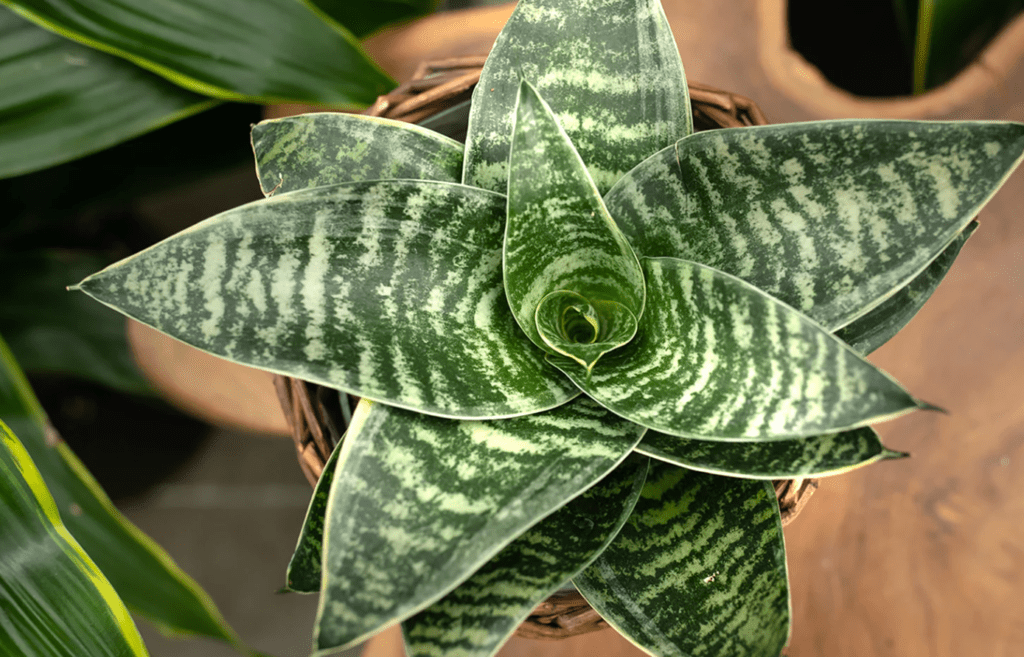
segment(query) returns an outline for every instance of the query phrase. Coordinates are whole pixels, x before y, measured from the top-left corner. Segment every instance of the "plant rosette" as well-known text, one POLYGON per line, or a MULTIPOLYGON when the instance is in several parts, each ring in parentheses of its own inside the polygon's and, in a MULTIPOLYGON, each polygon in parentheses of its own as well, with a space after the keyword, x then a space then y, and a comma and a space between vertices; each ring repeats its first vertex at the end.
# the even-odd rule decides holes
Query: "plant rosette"
POLYGON ((683 68, 661 7, 655 0, 522 0, 495 44, 474 94, 466 146, 420 127, 365 116, 323 113, 263 122, 252 130, 258 177, 269 198, 222 213, 84 280, 78 288, 125 314, 201 349, 237 362, 328 386, 362 397, 344 440, 324 468, 288 573, 289 589, 321 593, 313 645, 322 653, 352 644, 400 622, 410 655, 492 655, 537 604, 570 580, 614 628, 653 655, 777 655, 789 639, 790 602, 782 531, 771 479, 835 474, 895 456, 867 425, 927 406, 863 358, 903 326, 936 287, 975 225, 972 219, 1020 161, 1024 146, 1024 124, 988 122, 837 121, 693 132, 683 68))

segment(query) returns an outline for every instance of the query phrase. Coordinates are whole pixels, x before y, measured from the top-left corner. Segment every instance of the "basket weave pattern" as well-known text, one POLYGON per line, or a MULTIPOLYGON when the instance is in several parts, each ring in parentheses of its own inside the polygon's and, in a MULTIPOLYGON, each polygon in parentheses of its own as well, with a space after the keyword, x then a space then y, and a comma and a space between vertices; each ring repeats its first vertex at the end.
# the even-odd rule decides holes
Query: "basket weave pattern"
MULTIPOLYGON (((295 443, 299 464, 311 485, 315 485, 332 450, 342 440, 348 412, 355 400, 335 390, 295 379, 275 375, 275 386, 295 443)), ((474 87, 479 80, 485 56, 458 58, 421 64, 414 78, 376 101, 364 114, 416 123, 470 99, 474 87)), ((540 604, 517 630, 517 636, 533 639, 560 639, 606 628, 607 624, 577 591, 559 591, 540 604)), ((689 86, 695 129, 703 130, 768 124, 759 108, 747 98, 691 81, 689 86)), ((792 521, 808 501, 818 485, 817 479, 775 480, 774 485, 784 526, 792 521)))

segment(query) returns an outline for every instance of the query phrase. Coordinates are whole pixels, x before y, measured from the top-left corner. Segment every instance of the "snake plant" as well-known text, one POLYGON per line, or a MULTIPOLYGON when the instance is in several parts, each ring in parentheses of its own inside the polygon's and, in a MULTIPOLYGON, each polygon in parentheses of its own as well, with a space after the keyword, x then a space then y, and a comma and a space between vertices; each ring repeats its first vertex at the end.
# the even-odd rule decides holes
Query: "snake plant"
POLYGON ((222 213, 84 280, 77 288, 147 325, 223 358, 333 387, 363 398, 320 480, 288 574, 291 590, 321 592, 313 643, 319 653, 354 644, 385 627, 401 623, 411 656, 493 655, 535 605, 570 580, 611 625, 652 655, 777 655, 789 639, 790 604, 782 530, 770 479, 830 475, 896 456, 868 425, 928 406, 862 357, 905 324, 938 284, 975 225, 972 219, 1022 159, 1024 124, 990 122, 831 121, 694 133, 682 63, 657 0, 521 0, 488 59, 473 98, 466 145, 419 127, 363 116, 324 113, 263 122, 252 130, 257 172, 268 198, 222 213))

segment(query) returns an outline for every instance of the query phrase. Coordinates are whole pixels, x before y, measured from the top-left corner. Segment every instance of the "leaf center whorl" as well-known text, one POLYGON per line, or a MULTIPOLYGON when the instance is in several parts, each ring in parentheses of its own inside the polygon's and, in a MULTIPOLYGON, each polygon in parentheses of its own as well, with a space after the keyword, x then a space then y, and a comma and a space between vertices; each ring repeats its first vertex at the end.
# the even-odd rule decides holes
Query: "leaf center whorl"
POLYGON ((544 343, 555 353, 566 356, 585 367, 590 371, 601 356, 628 343, 636 333, 638 323, 635 314, 623 304, 602 300, 593 301, 575 292, 564 290, 559 290, 546 295, 538 304, 535 315, 537 329, 544 343))

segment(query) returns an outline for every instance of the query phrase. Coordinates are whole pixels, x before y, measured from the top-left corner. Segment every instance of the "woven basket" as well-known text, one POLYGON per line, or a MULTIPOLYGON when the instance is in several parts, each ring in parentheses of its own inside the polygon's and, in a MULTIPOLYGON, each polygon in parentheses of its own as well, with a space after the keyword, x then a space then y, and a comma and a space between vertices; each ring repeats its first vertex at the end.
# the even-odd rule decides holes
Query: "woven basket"
MULTIPOLYGON (((300 466, 311 485, 315 485, 332 450, 340 442, 356 400, 336 390, 294 379, 275 376, 275 386, 295 443, 300 466)), ((422 64, 413 79, 378 99, 364 114, 412 122, 420 122, 466 104, 479 77, 486 56, 458 58, 422 64)), ((539 605, 517 630, 517 635, 533 639, 561 639, 609 627, 575 590, 557 592, 539 605)), ((689 86, 696 130, 762 125, 767 123, 759 108, 747 98, 692 82, 689 86)), ((818 484, 816 479, 774 481, 784 526, 792 521, 811 497, 818 484)))

